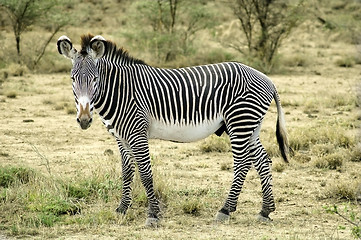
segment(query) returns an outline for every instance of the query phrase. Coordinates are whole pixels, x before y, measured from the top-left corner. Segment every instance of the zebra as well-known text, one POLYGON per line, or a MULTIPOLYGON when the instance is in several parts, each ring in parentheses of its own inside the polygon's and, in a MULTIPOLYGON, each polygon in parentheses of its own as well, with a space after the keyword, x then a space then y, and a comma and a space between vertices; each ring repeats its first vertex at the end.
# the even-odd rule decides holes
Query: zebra
POLYGON ((223 206, 216 214, 215 222, 228 222, 231 213, 235 211, 239 195, 247 173, 253 165, 260 176, 263 197, 262 208, 257 217, 261 220, 270 220, 269 214, 275 210, 275 206, 272 188, 271 161, 260 141, 259 137, 262 121, 274 98, 278 113, 276 127, 276 134, 281 154, 285 162, 288 162, 290 149, 285 124, 285 119, 276 87, 266 75, 246 65, 236 62, 229 62, 174 69, 168 69, 152 67, 141 60, 131 57, 128 52, 111 41, 105 40, 101 35, 81 35, 81 50, 77 52, 68 36, 61 36, 56 43, 59 53, 72 61, 71 80, 77 111, 77 121, 83 130, 89 128, 92 122, 92 114, 95 109, 109 133, 115 137, 122 159, 122 196, 116 211, 125 215, 131 203, 131 185, 134 175, 136 163, 148 200, 148 215, 146 221, 146 226, 157 226, 160 220, 160 208, 154 190, 148 143, 148 139, 160 139, 178 142, 193 142, 204 138, 214 133, 219 136, 225 133, 229 135, 234 162, 233 170, 234 175, 230 190, 223 206))

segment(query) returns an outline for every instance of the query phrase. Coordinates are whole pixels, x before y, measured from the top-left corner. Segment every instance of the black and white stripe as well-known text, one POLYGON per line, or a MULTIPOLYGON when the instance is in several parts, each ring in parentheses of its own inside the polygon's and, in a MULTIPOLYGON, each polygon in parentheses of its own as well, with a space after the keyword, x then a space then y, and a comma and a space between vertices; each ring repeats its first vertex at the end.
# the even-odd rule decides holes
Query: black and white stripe
POLYGON ((260 72, 240 63, 231 62, 176 69, 165 69, 152 67, 139 60, 129 57, 125 51, 118 49, 114 43, 105 40, 99 36, 95 37, 88 35, 82 37, 82 49, 80 53, 72 53, 66 37, 59 39, 58 44, 59 52, 73 60, 72 78, 74 78, 73 89, 76 101, 85 95, 89 98, 91 107, 95 108, 109 132, 115 136, 122 156, 123 178, 123 196, 118 211, 125 214, 131 202, 131 184, 134 174, 134 163, 137 163, 142 182, 146 190, 149 202, 149 219, 157 221, 159 212, 159 204, 154 194, 148 144, 149 137, 182 142, 196 141, 213 133, 221 134, 224 130, 230 135, 234 160, 234 178, 227 200, 217 216, 217 220, 223 220, 236 210, 237 200, 247 173, 253 164, 260 175, 263 194, 263 204, 261 216, 268 218, 269 213, 275 210, 272 192, 271 162, 259 139, 260 126, 272 100, 276 100, 278 112, 277 129, 277 136, 283 156, 287 162, 288 146, 283 114, 276 89, 270 79, 260 72))

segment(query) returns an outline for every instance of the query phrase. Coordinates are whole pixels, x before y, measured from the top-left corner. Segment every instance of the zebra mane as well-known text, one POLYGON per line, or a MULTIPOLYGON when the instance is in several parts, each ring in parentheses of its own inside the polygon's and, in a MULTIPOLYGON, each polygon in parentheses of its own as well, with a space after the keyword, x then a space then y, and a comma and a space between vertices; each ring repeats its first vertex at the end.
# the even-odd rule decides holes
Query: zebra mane
MULTIPOLYGON (((142 60, 135 58, 131 57, 127 51, 123 48, 118 48, 116 44, 114 42, 107 40, 106 43, 106 50, 105 57, 110 57, 110 56, 114 59, 120 59, 120 61, 124 64, 142 64, 146 65, 146 63, 142 60)), ((81 36, 81 49, 80 54, 85 55, 87 55, 87 50, 90 46, 90 42, 94 35, 90 34, 85 34, 81 36)))

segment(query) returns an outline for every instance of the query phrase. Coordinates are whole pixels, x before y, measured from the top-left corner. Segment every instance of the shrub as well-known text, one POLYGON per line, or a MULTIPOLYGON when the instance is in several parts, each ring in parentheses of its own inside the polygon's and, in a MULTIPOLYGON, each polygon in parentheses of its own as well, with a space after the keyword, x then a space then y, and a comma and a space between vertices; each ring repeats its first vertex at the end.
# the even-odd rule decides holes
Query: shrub
POLYGON ((276 172, 283 172, 285 170, 286 166, 286 164, 279 162, 275 162, 274 164, 273 162, 272 170, 276 172))
POLYGON ((361 182, 356 182, 358 181, 351 182, 348 180, 343 181, 341 180, 336 181, 326 189, 325 196, 328 198, 332 198, 340 200, 354 201, 357 197, 357 193, 358 189, 361 184, 361 182))
POLYGON ((350 160, 354 162, 361 162, 361 143, 360 143, 354 147, 351 152, 350 156, 350 160))
POLYGON ((332 153, 334 154, 327 155, 316 159, 314 162, 315 167, 320 168, 336 169, 342 166, 343 164, 343 158, 342 153, 332 153))
POLYGON ((4 76, 23 76, 26 72, 27 74, 28 70, 26 66, 18 64, 12 63, 4 70, 4 76))
POLYGON ((223 136, 219 137, 215 135, 212 135, 210 136, 201 142, 200 147, 201 152, 205 153, 212 152, 227 152, 231 151, 230 139, 223 136))
POLYGON ((293 160, 297 162, 304 163, 310 162, 311 160, 310 154, 309 153, 303 154, 304 153, 295 152, 294 156, 292 157, 292 161, 293 160))
POLYGON ((11 91, 7 93, 6 94, 7 99, 8 98, 12 98, 13 99, 17 97, 17 93, 15 91, 11 91))
POLYGON ((285 66, 292 67, 307 67, 311 65, 311 59, 309 55, 305 54, 293 54, 295 55, 288 56, 281 60, 281 64, 284 64, 285 66))
POLYGON ((336 60, 335 64, 340 67, 350 68, 354 66, 355 62, 354 58, 353 58, 349 56, 345 56, 341 58, 337 60, 336 60))
POLYGON ((67 107, 66 109, 66 113, 70 115, 73 115, 77 113, 76 110, 76 108, 72 107, 67 107))
POLYGON ((360 213, 351 206, 344 205, 344 208, 342 212, 339 207, 340 206, 335 205, 331 206, 328 206, 324 207, 327 213, 336 214, 346 221, 350 224, 352 225, 351 232, 351 233, 355 239, 361 239, 361 217, 360 213))
POLYGON ((182 209, 184 213, 196 216, 200 216, 201 206, 202 205, 198 199, 188 199, 187 201, 186 199, 182 205, 182 209))
POLYGON ((292 149, 296 151, 301 150, 309 150, 313 145, 318 144, 332 144, 334 148, 349 148, 355 145, 355 139, 347 134, 342 127, 338 126, 330 126, 325 124, 324 126, 311 127, 303 128, 297 128, 290 131, 290 145, 292 149))

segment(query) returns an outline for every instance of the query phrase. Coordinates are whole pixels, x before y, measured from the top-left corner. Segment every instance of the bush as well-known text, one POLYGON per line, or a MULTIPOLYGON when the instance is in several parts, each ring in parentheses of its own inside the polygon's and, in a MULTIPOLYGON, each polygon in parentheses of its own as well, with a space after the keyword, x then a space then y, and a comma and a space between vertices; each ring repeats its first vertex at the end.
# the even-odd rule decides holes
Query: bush
POLYGON ((309 153, 303 154, 304 153, 295 152, 294 156, 292 157, 292 161, 293 160, 300 163, 306 163, 311 161, 311 158, 309 153))
POLYGON ((15 91, 11 91, 7 93, 6 92, 6 97, 9 98, 13 99, 17 97, 17 93, 15 91))
POLYGON ((3 71, 4 76, 22 76, 29 71, 27 67, 23 65, 12 63, 5 69, 3 71))
POLYGON ((290 145, 292 149, 296 151, 301 150, 309 150, 313 145, 318 144, 332 144, 334 148, 348 148, 353 147, 355 143, 355 139, 347 134, 344 129, 339 126, 334 126, 324 125, 324 126, 297 128, 291 131, 290 132, 290 145))
POLYGON ((354 147, 351 152, 350 156, 350 160, 354 162, 361 162, 361 143, 360 143, 354 147))
POLYGON ((196 216, 198 216, 200 215, 201 205, 202 205, 198 199, 188 199, 187 201, 186 199, 182 205, 182 209, 184 213, 196 216))
POLYGON ((281 162, 274 162, 272 168, 273 171, 278 172, 283 172, 285 170, 286 166, 287 165, 281 162))
POLYGON ((356 200, 357 196, 357 192, 360 185, 361 185, 361 181, 357 182, 358 181, 351 182, 348 180, 343 181, 341 180, 336 181, 326 189, 325 196, 328 198, 333 198, 339 200, 343 200, 352 201, 356 200))
POLYGON ((320 168, 336 169, 340 168, 343 164, 343 158, 342 153, 336 153, 328 155, 327 155, 323 157, 317 158, 314 162, 315 167, 320 168))
POLYGON ((361 217, 360 213, 351 206, 344 205, 344 208, 342 212, 339 207, 339 206, 335 205, 331 206, 324 207, 327 213, 336 214, 345 220, 352 225, 351 232, 351 233, 355 239, 361 239, 361 217))
POLYGON ((355 62, 354 58, 353 58, 349 56, 345 56, 341 58, 337 60, 336 60, 335 64, 339 67, 341 67, 350 68, 354 66, 355 62))
POLYGON ((205 153, 212 152, 230 152, 231 150, 231 146, 229 138, 224 136, 219 137, 215 135, 211 135, 200 143, 199 147, 200 147, 201 152, 205 153))
POLYGON ((281 60, 281 64, 290 67, 307 67, 311 65, 311 59, 309 55, 305 54, 296 54, 289 56, 285 57, 281 60))

